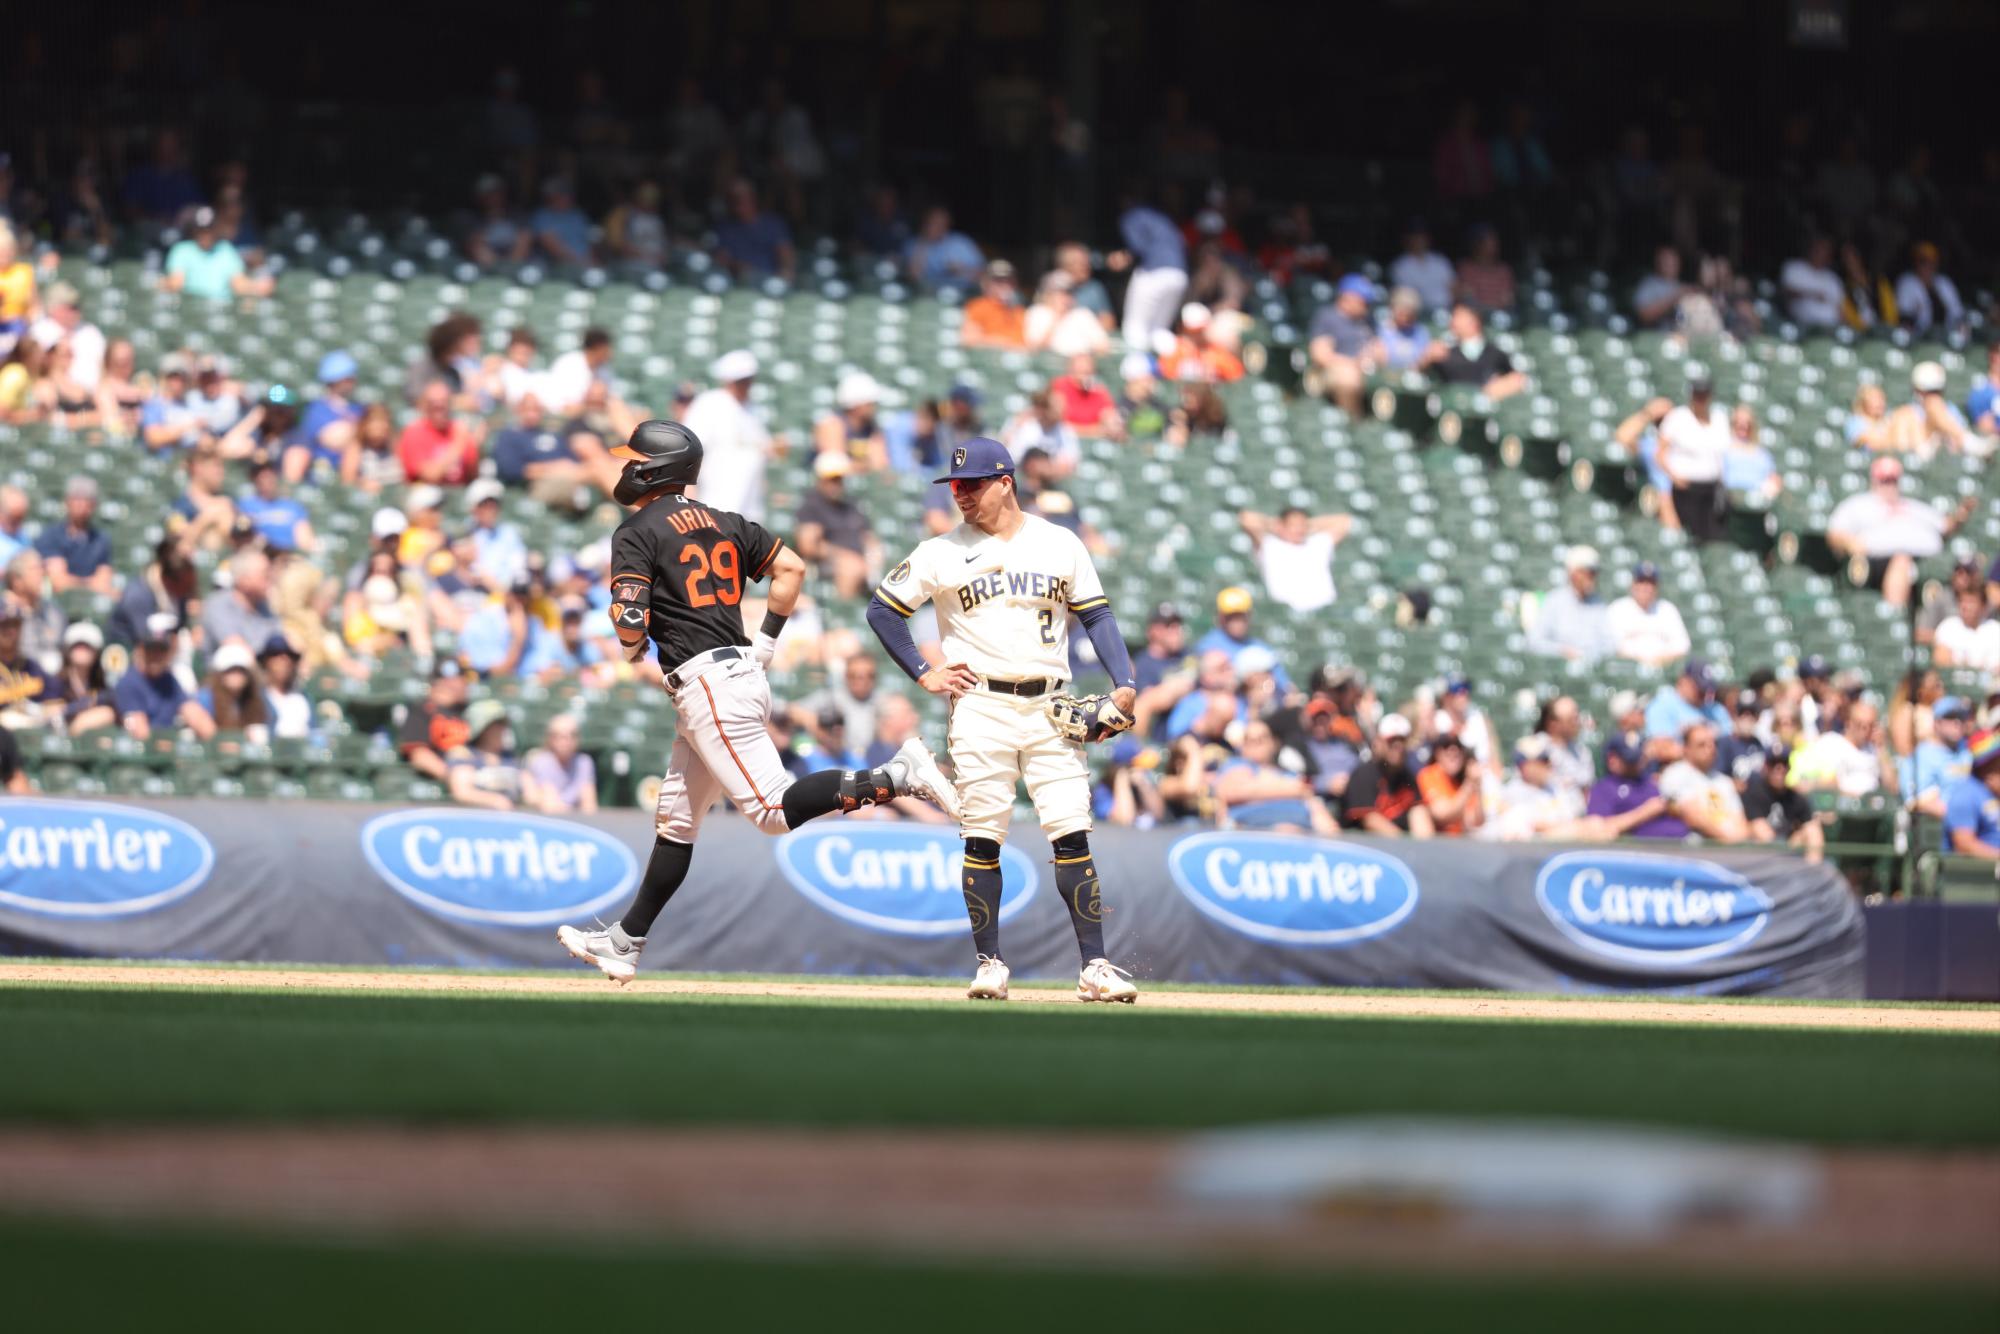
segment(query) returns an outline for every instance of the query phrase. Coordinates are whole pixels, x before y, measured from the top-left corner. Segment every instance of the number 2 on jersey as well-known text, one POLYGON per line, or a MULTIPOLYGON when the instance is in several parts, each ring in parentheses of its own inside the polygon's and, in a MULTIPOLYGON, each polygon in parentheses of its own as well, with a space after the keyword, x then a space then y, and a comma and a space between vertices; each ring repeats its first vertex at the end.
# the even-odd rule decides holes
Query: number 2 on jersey
POLYGON ((677 560, 684 566, 694 565, 686 580, 687 601, 691 608, 703 608, 719 602, 732 606, 739 604, 742 591, 738 550, 733 542, 717 543, 711 554, 695 543, 686 544, 678 554, 677 560), (715 581, 713 593, 698 586, 712 575, 715 581))
POLYGON ((1040 610, 1038 614, 1041 625, 1041 641, 1044 645, 1053 646, 1057 643, 1055 632, 1055 613, 1053 608, 1045 607, 1040 610))

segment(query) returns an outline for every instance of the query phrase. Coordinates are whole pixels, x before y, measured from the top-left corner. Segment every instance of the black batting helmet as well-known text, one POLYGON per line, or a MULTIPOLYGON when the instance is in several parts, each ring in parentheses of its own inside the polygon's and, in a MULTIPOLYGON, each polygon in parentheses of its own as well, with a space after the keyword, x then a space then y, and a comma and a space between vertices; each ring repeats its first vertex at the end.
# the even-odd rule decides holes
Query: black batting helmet
POLYGON ((643 422, 634 430, 628 442, 610 451, 612 457, 628 460, 614 491, 614 499, 628 506, 650 492, 671 485, 689 485, 696 481, 703 458, 703 444, 692 431, 678 422, 654 419, 643 422))

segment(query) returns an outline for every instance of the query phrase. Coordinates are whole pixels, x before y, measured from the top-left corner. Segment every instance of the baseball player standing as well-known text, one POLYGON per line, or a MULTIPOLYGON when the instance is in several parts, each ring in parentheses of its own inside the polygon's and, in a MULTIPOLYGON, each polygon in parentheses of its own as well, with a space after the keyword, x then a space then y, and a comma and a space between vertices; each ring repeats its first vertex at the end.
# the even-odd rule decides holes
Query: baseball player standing
POLYGON ((1076 535, 1023 510, 1016 496, 1013 459, 1001 443, 979 436, 953 448, 947 482, 963 522, 956 529, 922 543, 886 576, 868 608, 868 621, 895 662, 925 689, 951 700, 947 747, 954 766, 964 843, 963 888, 977 953, 976 974, 967 994, 974 999, 1006 999, 1009 973, 999 946, 1000 845, 1008 826, 1017 780, 1024 780, 1054 851, 1056 888, 1069 910, 1083 960, 1076 994, 1085 1001, 1134 1001, 1138 988, 1104 957, 1102 905, 1087 836, 1092 827, 1090 774, 1081 744, 1129 727, 1136 696, 1133 667, 1088 552, 1076 535), (1117 688, 1109 699, 1070 700, 1062 694, 1068 662, 1068 616, 1075 612, 1117 688), (907 620, 927 600, 935 605, 945 664, 930 668, 916 648, 907 620))
POLYGON ((885 765, 869 770, 824 769, 793 780, 766 730, 773 704, 765 672, 802 588, 806 565, 778 537, 738 514, 711 508, 684 493, 699 475, 704 450, 698 437, 681 423, 649 419, 611 456, 627 460, 613 497, 633 509, 612 536, 610 615, 629 661, 656 651, 678 714, 678 733, 658 798, 655 845, 635 899, 620 921, 600 931, 562 925, 556 935, 566 951, 622 984, 632 981, 650 927, 687 874, 701 820, 722 792, 763 832, 777 836, 819 816, 916 794, 956 817, 959 800, 921 739, 912 737, 885 765), (754 641, 745 635, 740 605, 746 582, 770 579, 766 614, 754 641))

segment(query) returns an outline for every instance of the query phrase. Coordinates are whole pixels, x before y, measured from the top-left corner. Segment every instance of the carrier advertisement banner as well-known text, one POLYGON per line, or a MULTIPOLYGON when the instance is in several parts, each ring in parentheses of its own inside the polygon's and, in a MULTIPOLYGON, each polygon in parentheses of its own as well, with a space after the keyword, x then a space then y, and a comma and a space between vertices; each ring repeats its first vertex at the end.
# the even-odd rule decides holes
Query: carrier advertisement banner
MULTIPOLYGON (((1863 914, 1834 870, 1775 853, 1678 847, 1513 847, 1462 842, 1334 840, 1224 830, 1102 830, 1094 834, 1111 956, 1141 979, 1220 983, 1860 997, 1865 980, 1863 914)), ((0 953, 448 967, 573 966, 553 939, 556 925, 615 919, 636 888, 655 836, 648 814, 618 810, 581 820, 439 807, 0 798, 0 953)), ((774 839, 721 810, 704 826, 688 880, 654 928, 645 958, 648 969, 968 977, 973 963, 955 830, 833 816, 774 839)), ((1002 949, 1018 976, 1073 976, 1077 953, 1044 838, 1018 827, 1003 849, 1002 949)))

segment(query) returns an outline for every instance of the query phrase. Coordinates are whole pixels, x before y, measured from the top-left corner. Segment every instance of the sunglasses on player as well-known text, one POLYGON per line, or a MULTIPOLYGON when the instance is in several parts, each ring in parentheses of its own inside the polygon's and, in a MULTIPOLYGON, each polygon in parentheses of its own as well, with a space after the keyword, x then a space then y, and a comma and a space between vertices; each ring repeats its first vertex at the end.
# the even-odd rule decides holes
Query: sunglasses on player
POLYGON ((949 483, 954 496, 976 495, 989 483, 997 481, 1003 474, 978 478, 960 479, 952 479, 949 483))

